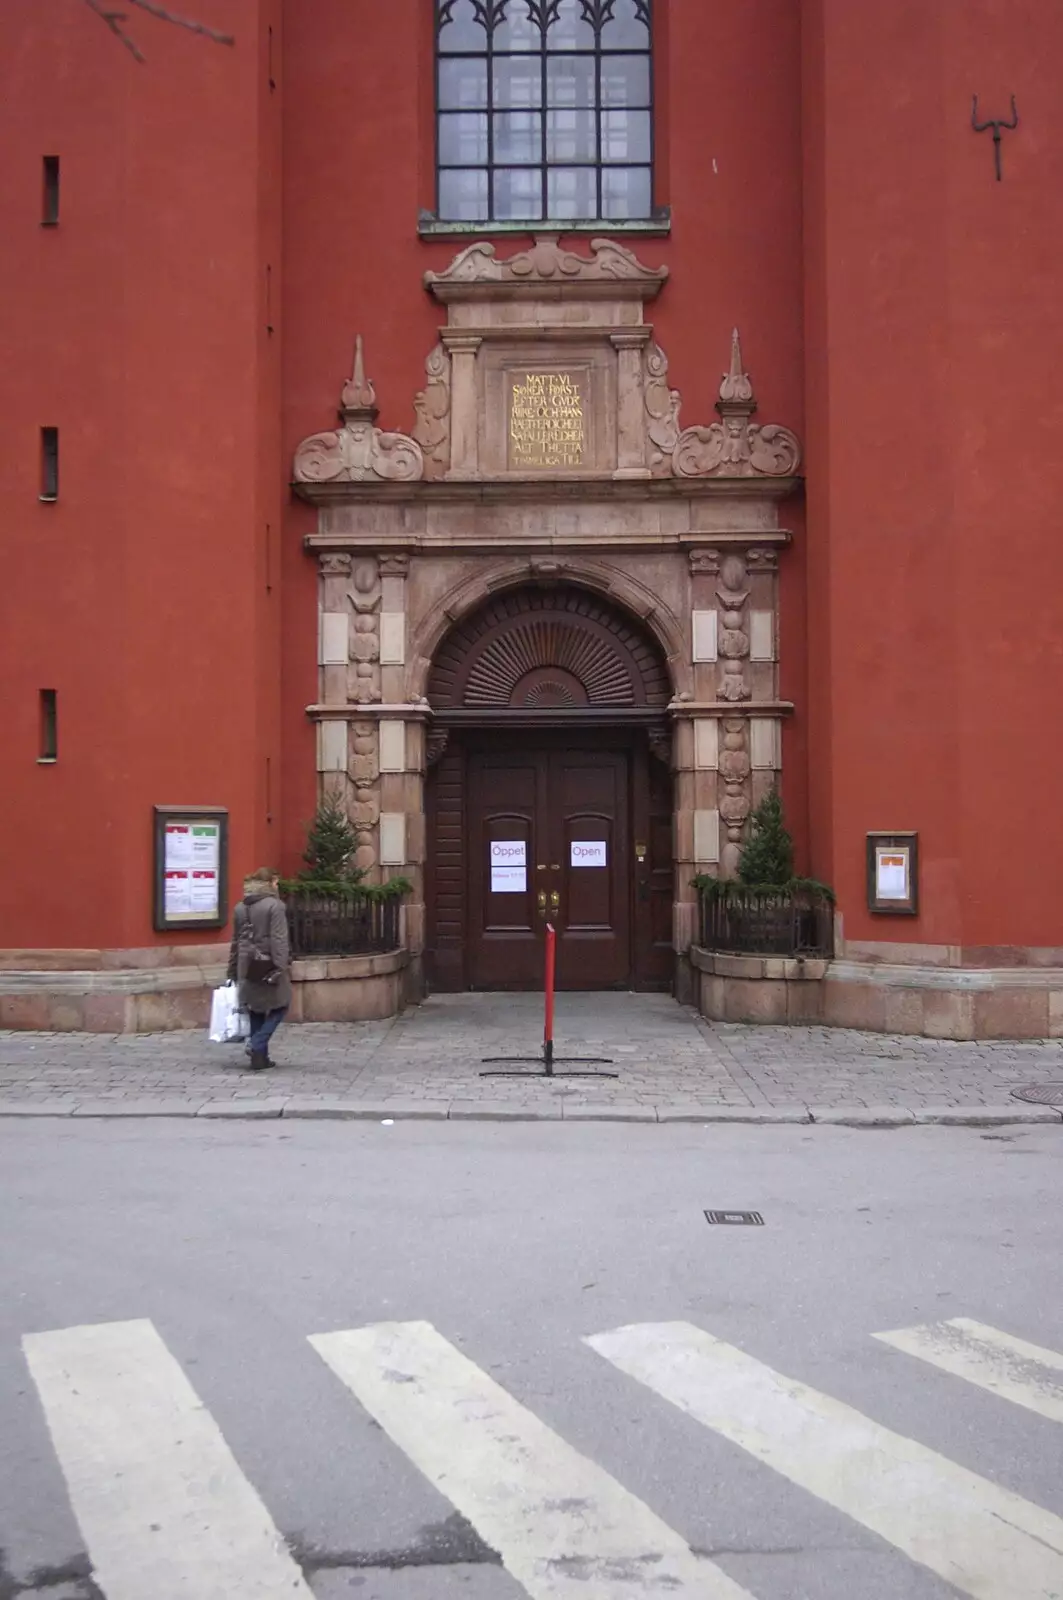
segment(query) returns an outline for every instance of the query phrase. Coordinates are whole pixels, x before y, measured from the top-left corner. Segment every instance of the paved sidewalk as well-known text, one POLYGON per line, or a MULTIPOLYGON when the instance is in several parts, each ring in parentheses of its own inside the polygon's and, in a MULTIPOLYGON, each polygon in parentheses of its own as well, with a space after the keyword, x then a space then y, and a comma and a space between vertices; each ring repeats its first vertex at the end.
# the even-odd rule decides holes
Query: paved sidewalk
POLYGON ((886 1125, 925 1122, 1063 1121, 1063 1041, 958 1043, 817 1028, 762 1028, 708 1023, 666 996, 598 993, 558 997, 557 1054, 610 1057, 617 1078, 481 1077, 484 1056, 536 1055, 542 1041, 541 998, 533 995, 442 994, 388 1022, 354 1024, 308 1024, 282 1029, 275 1042, 276 1069, 250 1075, 241 1046, 213 1046, 202 1032, 120 1036, 0 1032, 0 1115, 96 1116, 383 1117, 675 1121, 846 1121, 886 1125), (1012 1088, 1034 1084, 1060 1085, 1058 1108, 1028 1105, 1010 1098, 1012 1088))

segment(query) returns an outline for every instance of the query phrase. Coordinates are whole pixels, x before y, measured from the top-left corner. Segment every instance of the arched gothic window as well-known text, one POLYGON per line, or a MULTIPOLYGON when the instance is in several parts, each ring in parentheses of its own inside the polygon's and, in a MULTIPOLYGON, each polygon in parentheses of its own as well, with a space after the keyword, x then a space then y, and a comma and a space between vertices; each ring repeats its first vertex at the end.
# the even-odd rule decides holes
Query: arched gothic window
POLYGON ((645 219, 653 217, 651 0, 436 0, 437 138, 438 218, 453 221, 575 221, 645 219))

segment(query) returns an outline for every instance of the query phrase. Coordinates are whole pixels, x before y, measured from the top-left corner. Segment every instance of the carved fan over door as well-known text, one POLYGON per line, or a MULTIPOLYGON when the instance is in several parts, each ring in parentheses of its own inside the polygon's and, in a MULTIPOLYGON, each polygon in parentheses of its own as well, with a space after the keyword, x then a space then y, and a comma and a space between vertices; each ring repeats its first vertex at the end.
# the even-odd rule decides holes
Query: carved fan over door
POLYGON ((493 600, 457 627, 440 648, 429 679, 428 698, 434 710, 558 711, 600 708, 605 713, 619 709, 664 708, 670 697, 669 676, 657 646, 633 622, 593 595, 571 587, 517 590, 493 600))

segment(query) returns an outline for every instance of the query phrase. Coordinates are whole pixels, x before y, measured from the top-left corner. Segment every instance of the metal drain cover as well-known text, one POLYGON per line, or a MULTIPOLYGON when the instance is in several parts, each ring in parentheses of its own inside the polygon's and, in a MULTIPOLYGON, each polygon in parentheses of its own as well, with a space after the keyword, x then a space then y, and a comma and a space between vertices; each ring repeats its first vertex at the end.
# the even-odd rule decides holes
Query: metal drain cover
POLYGON ((759 1212, 753 1211, 723 1210, 705 1210, 706 1220, 711 1224, 736 1225, 763 1226, 763 1217, 759 1212))
POLYGON ((1058 1084, 1044 1084, 1018 1088, 1011 1091, 1012 1097, 1022 1101, 1034 1104, 1040 1104, 1063 1107, 1063 1083, 1058 1084))

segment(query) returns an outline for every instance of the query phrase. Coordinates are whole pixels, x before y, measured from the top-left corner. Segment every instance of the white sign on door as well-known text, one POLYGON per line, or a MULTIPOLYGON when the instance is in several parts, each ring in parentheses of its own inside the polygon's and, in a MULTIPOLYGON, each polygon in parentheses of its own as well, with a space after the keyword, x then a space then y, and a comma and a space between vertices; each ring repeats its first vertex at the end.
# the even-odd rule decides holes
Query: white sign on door
POLYGON ((494 841, 490 841, 490 859, 492 868, 503 866, 526 866, 526 843, 522 840, 494 841))
POLYGON ((599 867, 603 868, 607 866, 607 843, 603 840, 598 841, 572 841, 570 848, 570 863, 572 867, 599 867))
POLYGON ((491 893, 526 893, 526 867, 498 866, 491 866, 491 893))

